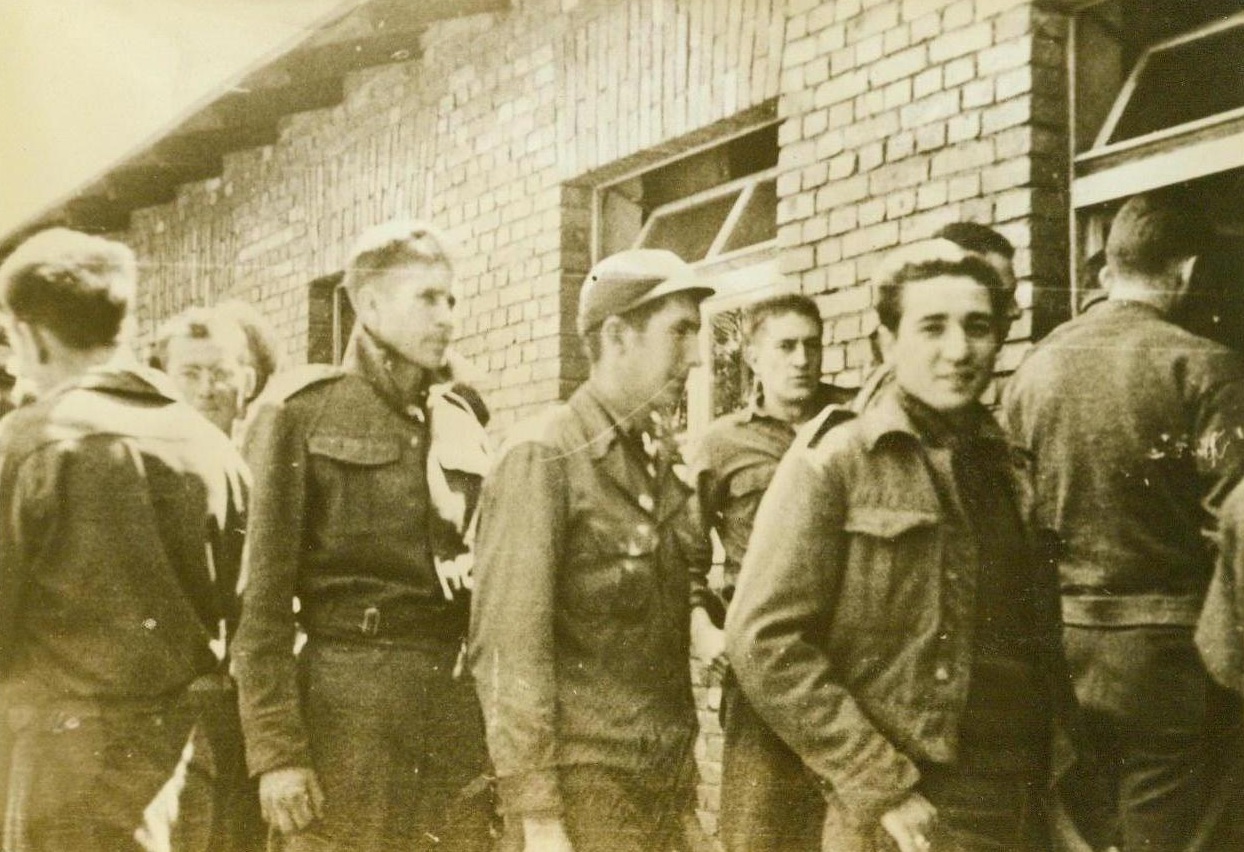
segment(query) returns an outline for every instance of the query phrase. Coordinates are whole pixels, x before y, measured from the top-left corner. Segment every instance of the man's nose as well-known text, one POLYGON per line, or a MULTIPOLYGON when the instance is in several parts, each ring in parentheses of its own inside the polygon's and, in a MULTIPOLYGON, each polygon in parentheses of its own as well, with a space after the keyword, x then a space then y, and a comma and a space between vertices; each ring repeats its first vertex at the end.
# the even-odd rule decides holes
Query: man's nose
POLYGON ((690 334, 683 340, 683 360, 688 369, 699 366, 703 360, 701 356, 700 341, 697 334, 690 334))
POLYGON ((965 359, 970 351, 967 336, 963 329, 957 325, 952 325, 945 332, 942 342, 942 355, 947 361, 959 362, 965 359))
POLYGON ((791 359, 792 365, 799 367, 807 366, 809 360, 808 348, 806 344, 802 343, 798 343, 794 347, 791 353, 791 359))

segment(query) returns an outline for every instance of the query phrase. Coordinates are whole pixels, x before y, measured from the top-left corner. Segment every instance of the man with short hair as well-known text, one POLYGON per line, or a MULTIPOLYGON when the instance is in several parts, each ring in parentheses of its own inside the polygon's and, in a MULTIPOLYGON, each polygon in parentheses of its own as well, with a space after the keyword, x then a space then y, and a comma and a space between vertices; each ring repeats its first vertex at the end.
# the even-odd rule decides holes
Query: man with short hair
POLYGON ((235 424, 243 415, 245 404, 255 383, 254 370, 249 366, 248 340, 240 324, 212 307, 193 307, 166 321, 157 332, 151 359, 152 365, 168 374, 185 399, 227 435, 231 435, 235 424))
POLYGON ((392 222, 363 233, 351 252, 344 281, 358 318, 341 366, 308 365, 273 380, 255 407, 244 450, 256 477, 247 536, 247 586, 233 655, 249 769, 258 779, 262 811, 287 850, 448 850, 481 852, 491 845, 482 722, 473 689, 458 674, 469 612, 461 575, 453 571, 475 503, 453 491, 446 506, 439 499, 458 461, 436 444, 439 431, 464 439, 483 432, 483 405, 469 389, 455 390, 447 356, 453 333, 454 269, 447 235, 425 222, 392 222), (300 628, 308 639, 296 656, 295 638, 300 628))
POLYGON ((132 252, 122 244, 64 229, 51 229, 26 240, 0 267, 0 317, 14 350, 12 367, 37 400, 6 417, 0 427, 0 682, 13 735, 4 846, 11 850, 135 849, 144 810, 171 776, 199 716, 192 685, 222 665, 213 651, 233 588, 220 588, 213 548, 223 527, 240 502, 243 466, 226 437, 183 402, 162 375, 138 366, 125 349, 120 333, 134 294, 136 266, 132 252))
MULTIPOLYGON (((855 392, 821 382, 823 323, 815 301, 798 293, 768 297, 745 308, 743 315, 743 356, 755 379, 755 391, 745 410, 718 418, 703 437, 695 464, 697 495, 704 521, 720 540, 724 554, 723 599, 727 605, 733 594, 758 506, 779 462, 794 439, 798 427, 829 405, 848 403, 855 392)), ((724 674, 721 718, 725 737, 720 815, 720 837, 728 852, 818 850, 825 805, 818 786, 810 780, 798 757, 759 719, 747 703, 731 674, 724 674)), ((707 610, 697 609, 692 617, 698 622, 707 621, 707 610)), ((717 629, 712 625, 696 624, 695 630, 707 633, 717 629)))
MULTIPOLYGON (((943 226, 933 235, 933 239, 943 239, 982 257, 998 275, 1002 286, 1012 295, 1008 310, 1008 326, 1023 314, 1016 297, 1017 278, 1014 268, 1015 247, 1006 237, 992 227, 973 221, 956 221, 943 226)), ((861 411, 870 404, 880 390, 891 378, 890 368, 883 360, 879 340, 881 332, 878 328, 870 337, 876 366, 863 383, 852 405, 855 411, 861 411)), ((885 274, 885 270, 879 270, 878 274, 885 274)))
POLYGON ((750 703, 819 779, 827 805, 822 848, 827 852, 1044 850, 1043 804, 1051 756, 1051 723, 1062 683, 1052 567, 1036 559, 1025 529, 1019 477, 1004 435, 980 402, 1009 322, 1010 294, 985 260, 944 240, 930 240, 896 251, 874 279, 882 343, 893 378, 859 416, 839 423, 832 409, 803 430, 781 462, 760 505, 726 626, 728 658, 750 703))
POLYGON ((532 852, 636 852, 683 847, 683 827, 694 819, 696 718, 689 673, 689 618, 692 602, 705 603, 705 578, 693 575, 692 548, 700 548, 701 534, 690 500, 691 488, 679 477, 683 464, 664 420, 681 398, 688 372, 698 361, 699 302, 712 292, 680 258, 665 250, 635 249, 609 256, 592 269, 579 296, 578 329, 591 358, 590 378, 567 402, 516 428, 485 486, 481 502, 470 654, 510 840, 532 852))
POLYGON ((1192 266, 1209 228, 1184 199, 1169 190, 1129 198, 1115 216, 1106 244, 1107 301, 1059 327, 1035 347, 1007 385, 1003 408, 1011 436, 1034 457, 1035 524, 1057 535, 1065 643, 1090 749, 1068 788, 1065 804, 1094 848, 1176 850, 1213 833, 1210 803, 1219 784, 1217 736, 1236 722, 1235 702, 1212 682, 1198 658, 1192 637, 1212 572, 1213 553, 1206 534, 1215 531, 1217 507, 1244 473, 1244 362, 1239 354, 1178 327, 1170 318, 1187 295, 1192 266))

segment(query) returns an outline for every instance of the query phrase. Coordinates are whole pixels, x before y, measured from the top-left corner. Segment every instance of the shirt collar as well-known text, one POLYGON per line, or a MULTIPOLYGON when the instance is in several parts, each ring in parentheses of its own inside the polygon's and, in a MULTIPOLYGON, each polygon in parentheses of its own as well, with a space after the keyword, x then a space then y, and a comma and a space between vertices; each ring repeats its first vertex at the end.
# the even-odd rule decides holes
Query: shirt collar
POLYGON ((641 418, 623 416, 614 410, 589 380, 572 395, 570 405, 576 412, 585 428, 585 442, 594 460, 604 456, 615 442, 624 438, 632 438, 639 440, 642 433, 655 431, 641 418))
MULTIPOLYGON (((841 397, 848 393, 839 388, 821 381, 813 392, 812 412, 814 416, 827 406, 839 401, 841 397)), ((743 421, 748 423, 758 420, 769 420, 777 422, 786 422, 767 413, 763 407, 763 388, 759 387, 751 395, 743 415, 743 421)))
POLYGON ((449 379, 447 370, 434 374, 410 364, 378 340, 359 323, 353 330, 342 359, 342 368, 363 377, 390 406, 407 414, 412 406, 422 410, 426 407, 428 391, 431 384, 449 379))
MULTIPOLYGON (((891 435, 904 436, 923 444, 944 445, 950 434, 950 429, 935 425, 936 421, 932 417, 918 425, 902 402, 903 391, 893 382, 880 390, 875 402, 860 417, 860 427, 870 450, 874 450, 883 438, 891 435)), ((974 439, 1007 444, 1007 439, 1000 426, 984 406, 973 402, 973 412, 977 415, 974 439)))

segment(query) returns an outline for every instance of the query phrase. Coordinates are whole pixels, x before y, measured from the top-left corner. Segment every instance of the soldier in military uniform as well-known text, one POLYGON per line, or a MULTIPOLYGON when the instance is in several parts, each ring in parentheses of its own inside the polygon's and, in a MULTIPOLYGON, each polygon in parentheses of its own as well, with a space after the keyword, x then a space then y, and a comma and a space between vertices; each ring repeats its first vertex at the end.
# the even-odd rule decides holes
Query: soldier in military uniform
POLYGON ((704 602, 705 584, 692 570, 701 535, 688 484, 678 475, 683 465, 662 418, 679 401, 689 369, 698 362, 699 301, 711 292, 683 261, 667 250, 623 251, 596 264, 581 291, 577 324, 592 363, 589 380, 563 405, 517 428, 485 486, 481 506, 470 651, 511 844, 531 850, 638 852, 678 848, 693 823, 695 713, 688 662, 691 607, 704 602))
MULTIPOLYGON (((250 772, 259 776, 261 807, 290 849, 484 849, 489 842, 489 810, 484 796, 469 797, 486 763, 482 727, 472 688, 454 671, 469 614, 461 580, 438 567, 455 565, 445 543, 459 537, 471 507, 448 512, 434 497, 447 481, 431 452, 434 401, 463 395, 442 393, 452 326, 452 270, 443 235, 426 224, 393 224, 365 234, 351 255, 344 280, 359 319, 340 368, 306 367, 275 379, 257 404, 244 452, 255 474, 243 614, 233 654, 250 772), (294 654, 297 627, 308 635, 304 649, 294 654)), ((461 420, 479 426, 479 406, 455 406, 461 420)))
MULTIPOLYGON (((121 244, 67 230, 52 228, 20 246, 0 269, 0 317, 14 349, 17 377, 37 399, 6 417, 0 429, 0 686, 12 739, 4 770, 10 772, 3 846, 7 850, 135 850, 145 809, 173 774, 200 714, 196 688, 223 666, 214 650, 235 584, 228 581, 219 536, 240 505, 244 467, 227 438, 181 400, 165 376, 139 366, 126 348, 121 329, 135 289, 136 265, 132 252, 121 244)), ((180 803, 183 813, 192 810, 189 796, 180 803)))

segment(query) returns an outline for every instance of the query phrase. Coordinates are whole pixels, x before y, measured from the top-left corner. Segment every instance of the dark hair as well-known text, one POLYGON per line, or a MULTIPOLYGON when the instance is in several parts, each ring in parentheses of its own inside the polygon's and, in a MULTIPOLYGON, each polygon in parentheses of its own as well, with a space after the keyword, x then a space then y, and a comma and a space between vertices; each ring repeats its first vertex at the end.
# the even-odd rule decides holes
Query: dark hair
POLYGON ((1001 233, 989 226, 974 221, 962 221, 947 224, 935 233, 933 237, 946 239, 967 250, 981 254, 998 254, 1010 260, 1015 256, 1015 247, 1001 233))
POLYGON ((135 256, 131 249, 121 243, 64 228, 53 228, 36 234, 20 245, 0 267, 0 305, 17 319, 45 328, 65 345, 73 349, 84 350, 115 344, 134 296, 137 273, 135 256))
POLYGON ((814 300, 802 294, 788 293, 768 297, 760 300, 746 307, 743 312, 742 323, 743 342, 750 343, 769 318, 789 314, 795 314, 811 321, 816 325, 819 334, 823 331, 824 321, 814 300))
POLYGON ((343 284, 352 297, 371 279, 388 269, 406 264, 418 263, 433 266, 443 265, 453 271, 449 237, 441 230, 426 222, 399 220, 376 226, 365 231, 352 248, 345 270, 343 284))
POLYGON ((1121 273, 1148 277, 1164 274, 1173 262, 1178 262, 1202 253, 1212 228, 1179 189, 1165 189, 1133 196, 1119 210, 1112 221, 1106 245, 1106 258, 1111 268, 1121 273))
POLYGON ((944 239, 935 239, 914 244, 897 250, 883 262, 874 280, 875 306, 880 323, 892 332, 896 332, 901 321, 903 292, 906 284, 944 276, 964 276, 974 279, 988 290, 992 315, 1000 336, 1009 325, 1013 295, 1004 285, 996 270, 979 254, 944 239))

